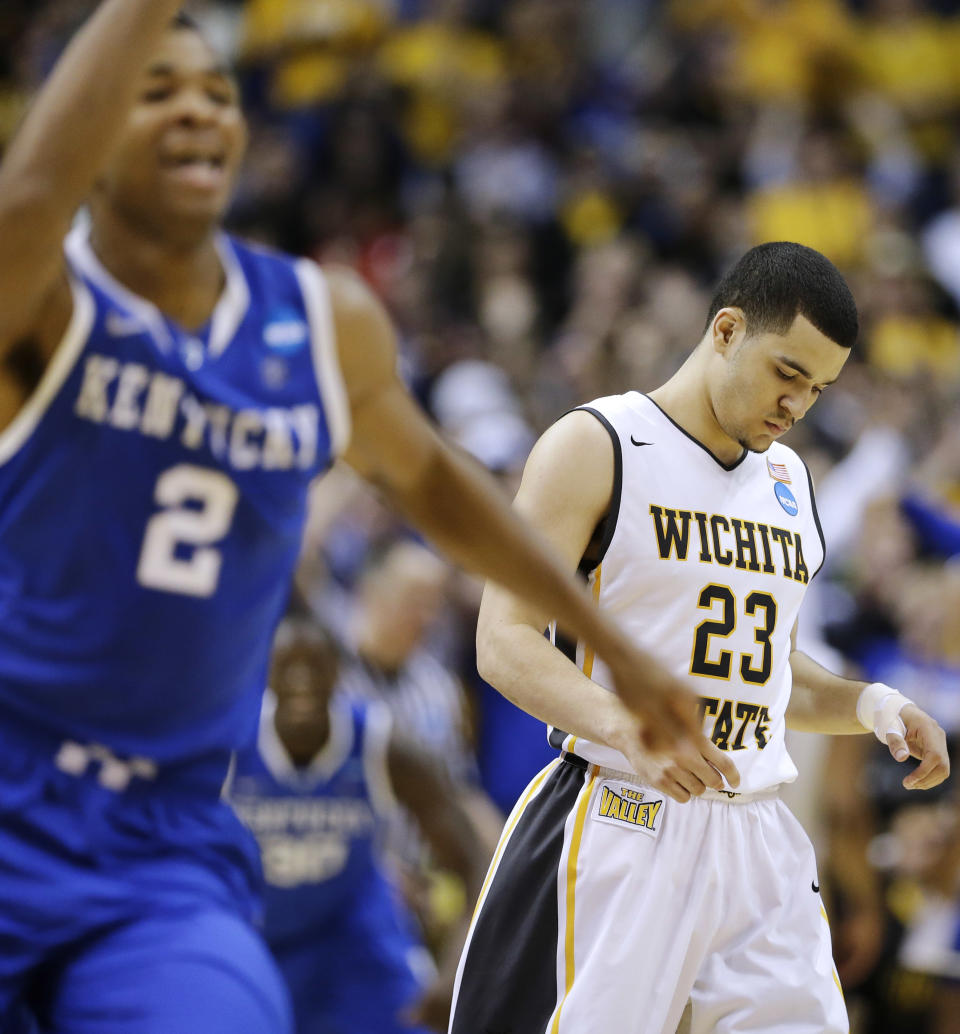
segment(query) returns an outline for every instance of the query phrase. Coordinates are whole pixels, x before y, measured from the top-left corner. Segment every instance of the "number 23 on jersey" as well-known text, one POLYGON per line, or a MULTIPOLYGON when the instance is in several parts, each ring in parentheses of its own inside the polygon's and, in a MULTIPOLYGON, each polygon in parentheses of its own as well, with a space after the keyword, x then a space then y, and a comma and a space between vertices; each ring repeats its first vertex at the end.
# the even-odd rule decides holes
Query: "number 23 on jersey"
MULTIPOLYGON (((735 630, 738 614, 738 604, 733 590, 725 585, 709 584, 699 593, 698 608, 711 611, 711 617, 704 620, 696 627, 689 671, 692 675, 730 681, 733 670, 733 651, 722 649, 714 656, 712 638, 728 638, 735 630)), ((742 750, 750 746, 750 736, 761 751, 767 745, 769 716, 767 707, 756 703, 700 696, 701 716, 715 718, 710 738, 722 750, 742 750)), ((753 591, 744 599, 743 608, 745 615, 755 621, 754 638, 759 647, 759 655, 744 652, 739 655, 739 675, 745 683, 761 686, 766 684, 772 674, 773 648, 771 639, 777 621, 777 603, 769 593, 753 591)))

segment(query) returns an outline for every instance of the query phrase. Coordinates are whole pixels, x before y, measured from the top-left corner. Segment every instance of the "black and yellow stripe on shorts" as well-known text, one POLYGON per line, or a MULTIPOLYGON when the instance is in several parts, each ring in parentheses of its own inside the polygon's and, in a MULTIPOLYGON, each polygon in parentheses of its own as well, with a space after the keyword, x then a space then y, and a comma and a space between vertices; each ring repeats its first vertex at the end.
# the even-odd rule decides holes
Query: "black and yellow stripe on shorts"
POLYGON ((558 931, 559 873, 563 857, 565 825, 589 779, 587 765, 578 758, 555 765, 542 788, 522 810, 494 866, 476 916, 467 947, 456 998, 451 1034, 549 1034, 548 1026, 558 1007, 558 939, 568 940, 569 930, 558 931))

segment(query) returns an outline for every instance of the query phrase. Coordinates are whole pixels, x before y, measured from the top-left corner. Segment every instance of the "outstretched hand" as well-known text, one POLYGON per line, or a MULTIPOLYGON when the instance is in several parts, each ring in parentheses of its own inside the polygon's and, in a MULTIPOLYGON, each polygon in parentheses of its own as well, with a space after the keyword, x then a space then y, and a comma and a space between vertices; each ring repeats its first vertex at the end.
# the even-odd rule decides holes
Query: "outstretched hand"
POLYGON ((607 742, 626 757, 631 772, 635 772, 641 781, 681 803, 689 801, 691 797, 702 795, 706 789, 737 791, 740 781, 739 773, 730 755, 723 751, 698 731, 666 751, 650 751, 643 742, 643 722, 627 710, 621 700, 622 719, 615 723, 607 742))
POLYGON ((730 757, 702 735, 695 740, 667 753, 654 754, 640 751, 626 753, 632 769, 644 783, 662 792, 679 803, 686 803, 693 797, 700 797, 706 789, 736 791, 739 786, 739 774, 730 757))
POLYGON ((942 783, 950 775, 950 762, 944 731, 936 721, 911 702, 901 709, 899 716, 905 727, 905 736, 893 732, 887 733, 887 744, 891 754, 896 760, 902 762, 911 757, 918 759, 921 763, 903 779, 903 786, 909 790, 928 790, 942 783))
POLYGON ((617 694, 628 710, 641 721, 640 743, 646 751, 669 753, 680 751, 699 753, 705 741, 701 732, 695 696, 687 683, 672 674, 649 654, 630 646, 614 657, 605 655, 604 659, 612 673, 617 694))
POLYGON ((681 749, 668 756, 652 756, 642 763, 643 767, 638 773, 652 786, 681 803, 689 801, 692 796, 700 796, 707 789, 736 791, 739 785, 739 774, 730 757, 704 736, 700 743, 681 749))

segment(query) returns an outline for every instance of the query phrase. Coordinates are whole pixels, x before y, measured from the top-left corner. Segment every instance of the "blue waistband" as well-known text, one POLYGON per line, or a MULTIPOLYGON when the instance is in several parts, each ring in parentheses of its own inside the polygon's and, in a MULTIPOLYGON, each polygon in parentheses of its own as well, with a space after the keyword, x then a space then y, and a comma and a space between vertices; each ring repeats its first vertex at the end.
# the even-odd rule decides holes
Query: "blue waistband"
POLYGON ((231 769, 233 754, 225 750, 190 759, 161 763, 145 757, 133 756, 112 749, 108 744, 74 739, 30 721, 8 710, 0 708, 0 757, 8 767, 15 762, 47 765, 68 777, 86 782, 112 793, 127 795, 182 795, 212 799, 220 796, 231 769))

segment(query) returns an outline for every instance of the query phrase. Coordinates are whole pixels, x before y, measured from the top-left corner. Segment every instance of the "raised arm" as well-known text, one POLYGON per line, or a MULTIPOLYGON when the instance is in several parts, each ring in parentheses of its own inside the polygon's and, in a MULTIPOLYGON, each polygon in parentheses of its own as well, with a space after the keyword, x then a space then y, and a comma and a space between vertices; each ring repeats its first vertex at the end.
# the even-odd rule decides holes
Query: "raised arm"
MULTIPOLYGON (((0 167, 0 368, 15 349, 27 340, 40 346, 40 356, 44 361, 66 326, 71 310, 70 292, 63 270, 62 240, 77 209, 89 193, 135 99, 142 71, 183 0, 105 0, 66 50, 11 143, 0 167)), ((0 396, 0 427, 9 422, 19 407, 15 392, 1 391, 0 396)))
POLYGON ((357 278, 343 272, 330 275, 338 348, 351 405, 353 428, 351 443, 344 459, 381 489, 395 507, 459 565, 487 577, 528 600, 542 613, 555 616, 568 631, 589 643, 614 671, 618 692, 630 708, 644 720, 644 739, 650 747, 666 747, 698 733, 692 696, 687 687, 646 654, 636 649, 615 624, 601 615, 584 590, 537 535, 515 515, 495 481, 464 454, 443 442, 397 377, 393 330, 383 309, 357 278))

